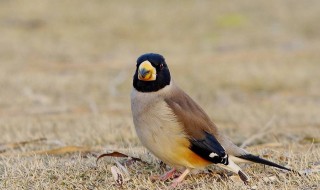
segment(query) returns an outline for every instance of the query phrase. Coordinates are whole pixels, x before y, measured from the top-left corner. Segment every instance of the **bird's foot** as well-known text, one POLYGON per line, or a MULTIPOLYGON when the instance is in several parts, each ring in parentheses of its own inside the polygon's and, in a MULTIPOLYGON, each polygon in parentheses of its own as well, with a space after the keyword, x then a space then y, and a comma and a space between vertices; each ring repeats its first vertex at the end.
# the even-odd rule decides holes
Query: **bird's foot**
POLYGON ((186 169, 178 178, 174 179, 174 180, 170 187, 172 189, 176 188, 184 179, 190 171, 190 169, 186 169))
POLYGON ((169 171, 160 176, 152 176, 149 178, 153 181, 157 180, 166 181, 168 179, 172 178, 174 176, 176 169, 174 168, 169 171))
POLYGON ((176 180, 173 180, 175 181, 171 184, 169 189, 173 189, 177 187, 177 186, 181 183, 176 180))

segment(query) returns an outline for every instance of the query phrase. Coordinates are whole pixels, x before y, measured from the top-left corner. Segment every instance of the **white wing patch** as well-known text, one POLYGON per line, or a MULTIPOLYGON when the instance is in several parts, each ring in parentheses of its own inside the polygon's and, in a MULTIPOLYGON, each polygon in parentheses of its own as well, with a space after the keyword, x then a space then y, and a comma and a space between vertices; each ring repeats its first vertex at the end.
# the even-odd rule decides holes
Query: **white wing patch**
POLYGON ((219 155, 213 152, 209 154, 209 157, 214 158, 214 157, 218 157, 219 155))

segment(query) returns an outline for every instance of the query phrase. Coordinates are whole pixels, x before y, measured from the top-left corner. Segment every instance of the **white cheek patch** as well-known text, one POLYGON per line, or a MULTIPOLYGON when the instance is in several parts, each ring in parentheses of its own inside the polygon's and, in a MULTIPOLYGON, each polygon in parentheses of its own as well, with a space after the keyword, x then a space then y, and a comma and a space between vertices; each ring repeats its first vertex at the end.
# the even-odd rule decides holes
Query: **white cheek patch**
POLYGON ((213 152, 209 154, 209 157, 214 158, 214 157, 218 157, 218 154, 217 154, 213 152))

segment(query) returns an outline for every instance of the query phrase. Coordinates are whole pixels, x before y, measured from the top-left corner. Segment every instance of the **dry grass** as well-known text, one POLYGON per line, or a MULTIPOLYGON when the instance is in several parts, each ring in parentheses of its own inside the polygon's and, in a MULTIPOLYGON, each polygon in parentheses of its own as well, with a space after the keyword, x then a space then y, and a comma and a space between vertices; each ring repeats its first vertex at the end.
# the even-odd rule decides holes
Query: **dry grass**
MULTIPOLYGON (((319 168, 320 108, 320 63, 320 27, 319 23, 320 1, 270 1, 258 2, 250 0, 229 2, 225 1, 184 1, 183 5, 176 1, 151 2, 147 1, 49 1, 44 0, 22 1, 0 1, 0 128, 1 134, 0 189, 118 189, 111 175, 110 168, 118 159, 104 158, 96 167, 95 156, 108 150, 117 150, 147 160, 150 164, 137 163, 129 167, 130 179, 122 186, 127 189, 165 189, 170 182, 151 182, 148 176, 162 172, 159 161, 142 148, 134 132, 131 119, 129 94, 131 89, 131 80, 137 56, 145 52, 160 52, 166 57, 176 82, 198 102, 216 122, 220 128, 238 144, 257 133, 268 124, 268 129, 262 136, 250 142, 249 149, 274 161, 299 170, 319 168), (59 148, 67 145, 85 147, 93 150, 88 153, 25 156, 30 152, 59 148), (48 140, 9 148, 7 144, 43 137, 48 140)), ((259 189, 319 189, 320 177, 319 171, 300 177, 271 168, 258 165, 243 165, 245 171, 253 177, 252 187, 259 189)), ((211 168, 215 172, 188 176, 181 189, 247 189, 235 175, 226 177, 229 173, 211 168)))

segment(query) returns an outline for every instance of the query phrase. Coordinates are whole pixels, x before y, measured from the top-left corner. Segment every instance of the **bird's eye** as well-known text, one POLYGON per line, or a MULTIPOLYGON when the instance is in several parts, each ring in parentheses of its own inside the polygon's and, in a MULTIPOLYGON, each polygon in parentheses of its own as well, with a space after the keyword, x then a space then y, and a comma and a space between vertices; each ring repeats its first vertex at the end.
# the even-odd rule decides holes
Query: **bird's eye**
POLYGON ((161 71, 162 70, 164 66, 164 64, 160 64, 159 66, 161 71))

